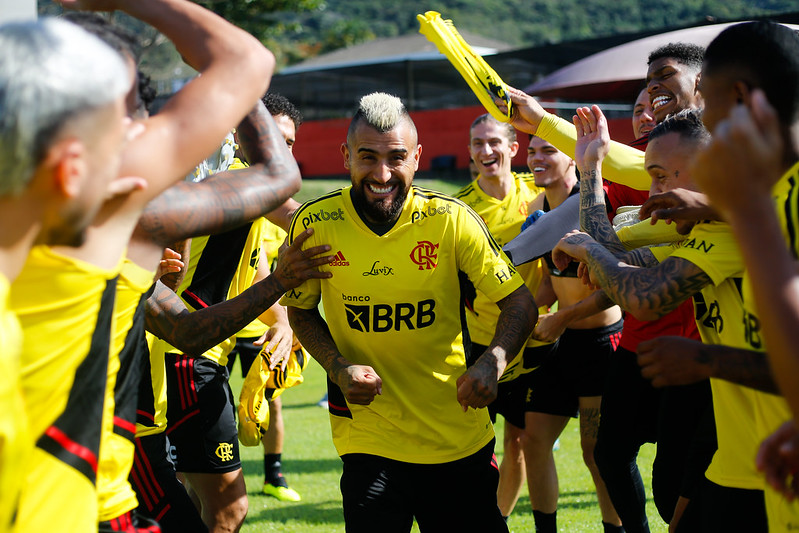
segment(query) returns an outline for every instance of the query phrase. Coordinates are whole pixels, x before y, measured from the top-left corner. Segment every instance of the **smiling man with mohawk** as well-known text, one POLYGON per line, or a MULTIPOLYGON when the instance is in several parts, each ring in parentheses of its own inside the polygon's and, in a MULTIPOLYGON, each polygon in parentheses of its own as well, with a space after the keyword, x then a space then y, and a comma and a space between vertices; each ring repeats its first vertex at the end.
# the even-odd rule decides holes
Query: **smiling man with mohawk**
POLYGON ((291 225, 289 239, 296 239, 308 221, 315 231, 305 245, 314 246, 319 238, 332 245, 331 253, 347 258, 342 264, 319 267, 333 274, 329 279, 306 282, 283 296, 292 327, 303 345, 327 372, 329 409, 334 444, 343 461, 341 486, 347 532, 409 532, 415 517, 421 531, 508 531, 497 506, 497 472, 492 424, 485 407, 497 397, 497 382, 513 357, 522 349, 538 315, 535 302, 521 278, 477 214, 459 200, 412 184, 422 150, 414 123, 398 97, 375 92, 362 98, 342 148, 345 166, 351 173, 352 186, 327 194, 298 208, 291 225), (495 331, 484 351, 475 350, 475 361, 467 370, 470 348, 461 295, 466 277, 501 309, 495 331), (342 213, 337 217, 309 217, 315 213, 342 213), (321 298, 325 319, 317 308, 321 298))

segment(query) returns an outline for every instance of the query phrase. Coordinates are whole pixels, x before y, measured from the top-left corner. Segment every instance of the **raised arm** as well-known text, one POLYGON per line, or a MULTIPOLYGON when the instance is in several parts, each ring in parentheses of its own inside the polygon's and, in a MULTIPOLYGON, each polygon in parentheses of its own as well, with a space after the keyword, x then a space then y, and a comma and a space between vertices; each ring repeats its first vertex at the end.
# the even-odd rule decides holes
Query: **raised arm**
POLYGON ((120 10, 155 27, 174 43, 177 50, 188 64, 201 73, 167 102, 158 114, 144 121, 145 131, 127 145, 124 153, 120 175, 141 176, 148 180, 148 187, 130 196, 128 202, 143 204, 186 175, 200 161, 213 151, 226 133, 238 123, 266 91, 275 63, 273 55, 252 36, 209 11, 188 0, 62 0, 64 7, 106 11, 120 10))
MULTIPOLYGON (((546 111, 535 98, 517 89, 510 87, 508 91, 515 108, 510 123, 518 130, 543 138, 564 153, 570 155, 575 154, 577 134, 572 124, 561 118, 546 111)), ((603 164, 607 179, 640 190, 649 190, 650 180, 644 168, 644 152, 615 141, 611 141, 608 156, 603 164)))
POLYGON ((596 105, 591 108, 578 108, 573 119, 577 135, 575 154, 575 162, 581 175, 580 186, 580 227, 596 241, 604 246, 616 257, 625 260, 625 262, 643 266, 656 265, 657 261, 648 249, 642 248, 629 252, 620 240, 608 218, 602 179, 602 164, 610 149, 610 140, 606 117, 596 105))
POLYGON ((133 260, 143 261, 136 256, 145 253, 153 254, 153 250, 189 237, 223 232, 261 216, 279 206, 300 188, 299 169, 273 119, 262 103, 258 102, 239 126, 241 146, 252 163, 249 167, 215 174, 200 183, 179 182, 149 203, 140 218, 128 252, 133 260))

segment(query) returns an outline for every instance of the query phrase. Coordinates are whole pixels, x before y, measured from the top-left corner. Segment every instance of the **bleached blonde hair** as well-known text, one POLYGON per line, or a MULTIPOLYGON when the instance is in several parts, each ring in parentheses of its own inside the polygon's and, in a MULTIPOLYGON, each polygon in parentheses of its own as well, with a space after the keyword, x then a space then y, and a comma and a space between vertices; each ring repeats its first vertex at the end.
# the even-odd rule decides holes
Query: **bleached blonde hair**
POLYGON ((0 195, 15 195, 25 188, 53 140, 71 123, 84 115, 109 105, 129 90, 131 81, 127 65, 119 54, 98 38, 69 22, 50 18, 44 18, 36 21, 0 24, 0 195))
POLYGON ((358 110, 350 123, 347 138, 349 144, 352 134, 362 121, 382 134, 395 128, 405 120, 410 124, 416 136, 416 128, 402 101, 396 96, 381 92, 375 92, 361 97, 358 110))

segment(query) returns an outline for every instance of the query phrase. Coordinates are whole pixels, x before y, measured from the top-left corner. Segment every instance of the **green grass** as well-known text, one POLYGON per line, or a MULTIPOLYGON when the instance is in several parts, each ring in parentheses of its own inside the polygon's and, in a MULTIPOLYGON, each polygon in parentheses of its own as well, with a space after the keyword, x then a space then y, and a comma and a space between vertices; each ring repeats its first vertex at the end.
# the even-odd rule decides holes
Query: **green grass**
MULTIPOLYGON (((315 405, 325 392, 324 371, 313 361, 305 371, 305 383, 285 392, 283 396, 283 410, 286 433, 283 456, 283 471, 292 487, 302 495, 303 501, 296 503, 283 503, 261 494, 263 479, 262 452, 260 447, 240 448, 249 498, 249 511, 242 533, 256 533, 278 531, 289 533, 331 533, 344 531, 339 484, 341 465, 332 443, 327 411, 315 405)), ((562 435, 560 448, 555 454, 560 480, 560 497, 558 515, 559 530, 576 533, 587 532, 601 532, 600 516, 591 478, 581 459, 578 424, 572 420, 562 435)), ((526 487, 509 521, 511 532, 534 532, 534 524, 526 487)), ((648 445, 641 449, 639 462, 646 487, 651 487, 650 476, 655 447, 648 445)), ((667 527, 661 522, 650 497, 647 510, 653 532, 667 532, 667 527)), ((232 374, 231 383, 237 396, 241 381, 240 372, 237 367, 232 374)), ((498 435, 503 435, 501 416, 495 430, 498 435)), ((497 446, 497 456, 501 459, 501 441, 497 446)))

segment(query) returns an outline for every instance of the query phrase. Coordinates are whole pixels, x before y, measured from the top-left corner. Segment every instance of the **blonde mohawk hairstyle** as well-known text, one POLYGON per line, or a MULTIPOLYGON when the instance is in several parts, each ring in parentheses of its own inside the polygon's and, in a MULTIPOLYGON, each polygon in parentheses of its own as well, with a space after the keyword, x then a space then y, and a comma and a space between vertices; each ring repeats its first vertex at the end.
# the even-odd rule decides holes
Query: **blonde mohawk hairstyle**
POLYGON ((402 101, 397 97, 386 93, 376 92, 367 95, 361 98, 359 106, 359 113, 368 124, 381 132, 385 132, 394 128, 407 114, 402 101))

